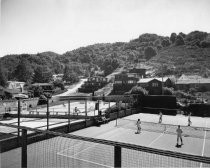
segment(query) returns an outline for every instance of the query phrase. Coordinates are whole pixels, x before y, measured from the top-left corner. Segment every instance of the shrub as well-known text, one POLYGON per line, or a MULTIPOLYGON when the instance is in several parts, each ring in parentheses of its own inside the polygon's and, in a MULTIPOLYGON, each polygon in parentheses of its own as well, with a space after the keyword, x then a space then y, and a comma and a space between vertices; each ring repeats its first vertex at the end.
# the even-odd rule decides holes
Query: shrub
POLYGON ((210 48, 210 42, 205 41, 201 41, 200 44, 201 47, 204 48, 210 48))
POLYGON ((174 89, 173 88, 163 87, 163 94, 166 95, 173 95, 174 93, 174 89))
POLYGON ((146 50, 145 48, 144 53, 145 59, 149 60, 151 58, 157 55, 157 53, 155 49, 153 47, 149 46, 150 47, 146 47, 146 50))
POLYGON ((178 35, 176 39, 175 44, 176 46, 183 45, 185 44, 184 40, 182 36, 178 35))

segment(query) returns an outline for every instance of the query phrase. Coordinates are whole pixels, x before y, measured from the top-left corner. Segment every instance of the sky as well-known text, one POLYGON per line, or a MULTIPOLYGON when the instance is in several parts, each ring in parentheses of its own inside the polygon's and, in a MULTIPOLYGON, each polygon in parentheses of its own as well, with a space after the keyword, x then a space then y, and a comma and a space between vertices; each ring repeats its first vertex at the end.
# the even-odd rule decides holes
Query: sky
POLYGON ((170 36, 171 32, 180 33, 178 32, 188 33, 195 30, 205 31, 210 33, 210 0, 1 0, 0 17, 0 57, 9 54, 15 54, 28 53, 32 54, 47 51, 52 51, 61 54, 77 48, 99 43, 128 42, 133 39, 144 33, 154 33, 159 35, 170 36))

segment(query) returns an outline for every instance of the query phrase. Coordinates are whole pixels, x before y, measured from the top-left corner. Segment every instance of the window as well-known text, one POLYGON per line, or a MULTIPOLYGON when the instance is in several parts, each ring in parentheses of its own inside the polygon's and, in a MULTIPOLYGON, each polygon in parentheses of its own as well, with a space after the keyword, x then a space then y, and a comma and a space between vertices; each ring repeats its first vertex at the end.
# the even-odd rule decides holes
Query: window
POLYGON ((122 84, 122 81, 115 81, 116 84, 122 84))
POLYGON ((158 87, 158 83, 152 83, 152 87, 158 87))
POLYGON ((128 83, 131 84, 135 82, 133 80, 129 80, 128 83))

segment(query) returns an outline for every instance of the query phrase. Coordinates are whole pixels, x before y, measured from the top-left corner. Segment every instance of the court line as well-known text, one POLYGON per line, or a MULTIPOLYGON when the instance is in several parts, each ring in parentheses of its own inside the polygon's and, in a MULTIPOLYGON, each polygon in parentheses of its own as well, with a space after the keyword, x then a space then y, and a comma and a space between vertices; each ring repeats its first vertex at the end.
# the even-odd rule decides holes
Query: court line
MULTIPOLYGON (((205 148, 206 134, 207 131, 205 129, 204 138, 202 150, 202 152, 201 156, 204 156, 205 148)), ((207 119, 205 123, 205 128, 207 128, 207 119)), ((202 168, 203 163, 201 161, 200 166, 200 168, 202 168)))
POLYGON ((170 126, 169 128, 165 130, 165 131, 160 134, 162 135, 160 135, 151 142, 148 146, 149 147, 155 142, 162 136, 164 135, 167 130, 171 128, 170 126))
MULTIPOLYGON (((73 155, 69 155, 71 156, 60 153, 66 150, 64 150, 57 153, 57 155, 58 155, 74 159, 87 162, 94 164, 95 164, 106 167, 113 168, 112 166, 105 165, 95 162, 94 162, 87 160, 75 157, 77 155, 80 153, 81 153, 89 149, 93 148, 98 145, 100 144, 95 144, 91 146, 84 149, 79 152, 78 152, 73 155)), ((117 130, 114 130, 110 131, 106 133, 105 134, 106 134, 112 132, 116 131, 117 130)), ((117 135, 113 135, 111 136, 107 137, 110 138, 115 136, 117 135)), ((82 144, 85 142, 81 142, 83 143, 77 144, 78 145, 82 144)), ((98 136, 104 135, 104 134, 100 134, 102 135, 100 135, 98 136)), ((68 149, 70 149, 69 147, 68 149)))
MULTIPOLYGON (((70 150, 70 149, 75 147, 76 146, 81 145, 85 143, 86 143, 88 142, 83 142, 85 141, 81 142, 77 144, 73 145, 66 149, 64 150, 60 150, 62 151, 57 152, 57 154, 60 154, 64 152, 65 151, 70 150)), ((111 130, 111 131, 100 134, 94 138, 100 138, 100 136, 108 134, 108 133, 118 131, 114 129, 115 130, 111 130)), ((109 138, 113 136, 114 135, 107 137, 109 138)), ((90 142, 89 141, 89 143, 90 143, 90 142)), ((88 148, 89 148, 89 147, 88 146, 88 148)))
POLYGON ((59 155, 70 158, 77 160, 86 162, 94 164, 99 165, 104 167, 113 168, 112 166, 105 165, 95 162, 83 159, 70 156, 62 154, 59 154, 59 155))

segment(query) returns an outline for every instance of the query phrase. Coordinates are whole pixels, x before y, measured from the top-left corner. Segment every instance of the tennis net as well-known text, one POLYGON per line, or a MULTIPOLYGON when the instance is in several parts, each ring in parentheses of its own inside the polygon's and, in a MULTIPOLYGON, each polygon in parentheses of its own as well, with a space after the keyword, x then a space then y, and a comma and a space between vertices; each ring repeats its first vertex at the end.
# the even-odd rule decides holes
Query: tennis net
MULTIPOLYGON (((171 134, 177 134, 176 131, 178 125, 167 124, 155 123, 151 122, 141 121, 141 129, 147 131, 164 133, 171 134)), ((191 137, 204 139, 210 139, 210 128, 206 127, 200 127, 184 126, 180 126, 183 131, 183 136, 187 137, 191 137)), ((119 119, 117 119, 116 126, 119 127, 136 130, 137 129, 136 122, 138 121, 134 120, 122 118, 121 118, 119 119)))
MULTIPOLYGON (((22 155, 23 156, 27 156, 27 167, 76 167, 74 168, 83 167, 129 167, 210 167, 210 157, 198 156, 192 155, 157 149, 141 146, 137 145, 118 142, 96 138, 91 138, 49 131, 42 131, 37 129, 33 129, 26 127, 19 127, 24 130, 22 132, 28 131, 32 131, 39 133, 35 136, 27 136, 23 134, 21 140, 24 141, 26 137, 28 143, 24 144, 27 145, 27 155, 22 155), (40 136, 48 136, 48 139, 40 140, 40 136)), ((16 167, 21 167, 21 150, 18 148, 7 152, 1 153, 1 166, 9 168, 16 167)))

